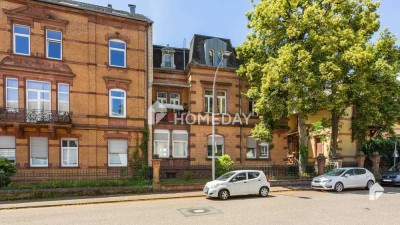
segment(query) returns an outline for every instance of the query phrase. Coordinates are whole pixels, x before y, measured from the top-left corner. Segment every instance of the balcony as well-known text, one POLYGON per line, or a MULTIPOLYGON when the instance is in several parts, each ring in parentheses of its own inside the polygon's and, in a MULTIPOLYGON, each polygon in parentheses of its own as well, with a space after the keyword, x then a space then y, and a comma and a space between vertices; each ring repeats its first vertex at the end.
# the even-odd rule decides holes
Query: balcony
POLYGON ((49 124, 66 125, 70 125, 72 122, 71 118, 72 112, 65 112, 59 113, 58 111, 42 110, 29 110, 24 108, 16 109, 4 108, 0 108, 0 123, 16 123, 39 124, 49 124))

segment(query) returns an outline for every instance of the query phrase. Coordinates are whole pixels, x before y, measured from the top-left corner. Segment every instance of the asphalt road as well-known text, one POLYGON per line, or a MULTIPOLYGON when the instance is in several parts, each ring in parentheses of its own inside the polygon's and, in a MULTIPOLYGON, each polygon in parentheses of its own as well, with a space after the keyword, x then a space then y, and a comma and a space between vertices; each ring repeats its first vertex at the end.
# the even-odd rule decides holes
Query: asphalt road
POLYGON ((195 224, 216 224, 220 225, 231 224, 294 224, 298 225, 305 224, 341 224, 362 225, 371 224, 376 225, 389 224, 400 225, 400 188, 390 188, 386 187, 385 192, 378 200, 374 201, 369 200, 368 191, 362 190, 352 190, 341 193, 314 191, 292 191, 272 194, 266 198, 261 198, 254 196, 236 197, 226 201, 214 200, 203 198, 194 198, 133 202, 90 205, 11 210, 0 211, 0 225, 88 225, 147 224, 151 225, 168 224, 186 225, 195 224))

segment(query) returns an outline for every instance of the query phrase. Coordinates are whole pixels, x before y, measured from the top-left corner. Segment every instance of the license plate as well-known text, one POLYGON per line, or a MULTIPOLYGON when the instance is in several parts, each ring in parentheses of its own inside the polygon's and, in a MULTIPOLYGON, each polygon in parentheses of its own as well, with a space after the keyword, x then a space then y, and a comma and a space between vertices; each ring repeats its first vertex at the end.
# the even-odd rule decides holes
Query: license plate
POLYGON ((389 179, 385 179, 382 181, 387 182, 391 182, 393 181, 389 179))

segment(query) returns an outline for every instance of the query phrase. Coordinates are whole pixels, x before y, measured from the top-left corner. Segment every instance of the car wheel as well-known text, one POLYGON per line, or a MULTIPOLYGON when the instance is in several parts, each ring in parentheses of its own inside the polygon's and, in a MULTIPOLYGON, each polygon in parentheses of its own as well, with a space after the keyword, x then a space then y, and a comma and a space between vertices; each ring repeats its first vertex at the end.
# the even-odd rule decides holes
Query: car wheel
POLYGON ((373 180, 369 180, 367 183, 366 187, 364 188, 367 190, 368 190, 374 185, 374 181, 373 180))
POLYGON ((339 183, 336 183, 335 187, 335 191, 338 192, 342 192, 344 188, 343 184, 341 182, 337 182, 339 183))
POLYGON ((269 193, 269 191, 268 187, 261 187, 259 193, 260 196, 263 197, 267 197, 269 193))
POLYGON ((225 189, 224 189, 220 191, 218 195, 219 197, 219 199, 224 200, 228 199, 230 194, 229 195, 229 191, 225 189))

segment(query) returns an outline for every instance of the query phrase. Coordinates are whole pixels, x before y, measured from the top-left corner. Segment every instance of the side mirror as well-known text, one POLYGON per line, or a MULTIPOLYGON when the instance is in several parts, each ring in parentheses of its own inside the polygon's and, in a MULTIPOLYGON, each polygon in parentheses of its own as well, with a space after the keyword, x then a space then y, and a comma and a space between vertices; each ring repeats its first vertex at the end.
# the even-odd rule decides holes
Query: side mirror
POLYGON ((230 181, 232 182, 236 182, 237 180, 238 179, 234 178, 230 181))
POLYGON ((348 178, 350 175, 349 174, 345 174, 345 178, 348 178))

